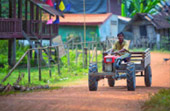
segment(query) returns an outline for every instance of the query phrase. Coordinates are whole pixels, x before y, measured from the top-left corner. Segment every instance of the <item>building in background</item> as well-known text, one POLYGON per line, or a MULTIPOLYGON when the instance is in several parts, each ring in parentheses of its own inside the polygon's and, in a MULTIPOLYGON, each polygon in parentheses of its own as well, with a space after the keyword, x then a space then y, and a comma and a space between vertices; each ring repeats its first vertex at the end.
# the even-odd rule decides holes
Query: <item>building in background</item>
MULTIPOLYGON (((86 26, 87 26, 86 29, 87 41, 92 40, 92 34, 94 34, 100 38, 100 40, 105 40, 107 36, 108 37, 116 37, 118 32, 120 32, 119 27, 122 29, 123 29, 127 22, 122 19, 120 15, 121 15, 121 0, 85 0, 85 10, 86 18, 85 16, 86 26), (120 17, 120 18, 118 17, 119 15, 120 17), (119 24, 120 21, 120 26, 119 24)), ((59 35, 61 35, 63 40, 66 41, 66 38, 69 34, 74 33, 74 34, 82 36, 83 39, 84 37, 84 11, 83 6, 84 8, 83 2, 84 4, 83 0, 63 0, 65 5, 66 5, 70 4, 71 6, 70 10, 66 10, 64 11, 65 15, 65 18, 60 18, 59 31, 59 35)))
MULTIPOLYGON (((106 39, 106 37, 116 36, 118 32, 118 30, 117 26, 118 20, 117 16, 113 15, 110 13, 106 13, 104 14, 86 14, 85 20, 86 22, 86 32, 87 38, 86 36, 87 41, 91 41, 93 36, 100 37, 101 42, 102 41, 106 39)), ((64 18, 60 18, 59 31, 59 35, 61 35, 64 42, 65 40, 66 42, 66 37, 70 34, 72 33, 80 35, 83 39, 84 31, 84 15, 82 14, 65 14, 65 16, 64 18)))
MULTIPOLYGON (((0 0, 0 40, 8 40, 8 61, 9 65, 14 65, 16 62, 16 40, 28 40, 29 42, 30 47, 35 48, 36 46, 40 46, 42 45, 40 41, 42 40, 46 40, 51 41, 51 39, 57 35, 58 35, 58 24, 53 24, 50 26, 46 24, 48 22, 42 20, 42 13, 47 13, 48 17, 55 16, 62 16, 63 18, 63 14, 59 11, 48 5, 46 3, 39 0, 0 0)), ((57 3, 58 0, 56 0, 57 3)))
POLYGON ((147 47, 154 48, 152 47, 157 46, 158 49, 160 49, 160 42, 163 36, 164 37, 169 37, 170 35, 170 24, 166 17, 159 14, 154 15, 150 15, 145 13, 137 13, 128 24, 124 29, 124 32, 129 32, 131 36, 127 38, 131 40, 131 47, 138 47, 136 48, 143 47, 147 47))

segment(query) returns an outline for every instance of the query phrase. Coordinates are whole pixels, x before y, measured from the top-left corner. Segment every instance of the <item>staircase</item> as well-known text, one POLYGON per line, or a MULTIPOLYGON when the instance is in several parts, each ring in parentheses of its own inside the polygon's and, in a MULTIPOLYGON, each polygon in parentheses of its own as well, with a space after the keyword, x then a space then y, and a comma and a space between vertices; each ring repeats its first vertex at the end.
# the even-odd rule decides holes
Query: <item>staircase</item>
MULTIPOLYGON (((36 37, 34 33, 33 36, 28 36, 23 30, 22 33, 25 39, 28 40, 29 44, 33 47, 31 48, 37 48, 35 44, 34 43, 34 42, 38 44, 40 46, 38 47, 43 47, 41 43, 40 41, 39 43, 39 40, 37 36, 36 37), (31 38, 33 39, 30 39, 31 38)), ((46 55, 49 55, 48 51, 45 49, 42 50, 44 51, 46 55)), ((50 61, 54 63, 55 63, 55 59, 54 61, 50 55, 50 61)), ((36 50, 35 51, 38 55, 38 50, 36 50)), ((42 61, 45 63, 46 63, 44 60, 42 61)))

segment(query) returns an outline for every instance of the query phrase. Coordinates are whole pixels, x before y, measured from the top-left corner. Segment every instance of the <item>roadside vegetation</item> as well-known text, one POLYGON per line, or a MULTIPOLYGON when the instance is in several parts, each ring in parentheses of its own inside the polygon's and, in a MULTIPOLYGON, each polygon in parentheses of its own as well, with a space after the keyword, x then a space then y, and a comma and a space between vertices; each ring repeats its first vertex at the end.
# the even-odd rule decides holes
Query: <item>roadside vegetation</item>
POLYGON ((157 93, 154 95, 150 96, 150 99, 146 101, 142 107, 142 110, 145 111, 170 111, 170 89, 163 89, 161 90, 157 93))
MULTIPOLYGON (((38 66, 39 65, 35 64, 34 55, 35 52, 33 52, 33 56, 31 60, 31 83, 28 83, 27 61, 27 56, 24 58, 17 68, 5 82, 1 83, 0 84, 4 85, 11 84, 11 85, 15 84, 19 76, 20 75, 24 75, 19 84, 20 85, 28 87, 31 86, 48 85, 53 87, 60 86, 65 86, 70 84, 74 84, 75 81, 86 78, 87 80, 88 70, 89 54, 88 52, 87 63, 88 63, 86 68, 86 66, 83 67, 83 54, 81 53, 78 54, 77 63, 76 65, 76 52, 73 48, 73 50, 70 49, 69 58, 70 56, 70 64, 68 64, 67 54, 61 58, 60 63, 60 75, 58 72, 58 65, 53 63, 51 63, 51 68, 48 66, 48 58, 46 54, 43 54, 43 58, 47 63, 47 64, 42 63, 41 76, 42 80, 40 82, 39 79, 39 73, 38 66), (49 69, 51 69, 51 77, 50 78, 49 69)), ((8 57, 7 59, 7 49, 5 50, 0 50, 5 53, 1 53, 0 56, 3 58, 0 62, 2 66, 0 68, 0 83, 2 80, 7 74, 11 68, 7 64, 8 57)), ((25 52, 29 47, 27 46, 23 47, 18 45, 22 45, 17 43, 17 62, 20 58, 25 52)), ((102 60, 102 53, 100 53, 97 58, 99 62, 102 60)), ((101 69, 102 68, 98 69, 101 70, 101 69)), ((92 53, 91 56, 92 58, 92 53)), ((95 56, 94 59, 95 61, 95 56)))

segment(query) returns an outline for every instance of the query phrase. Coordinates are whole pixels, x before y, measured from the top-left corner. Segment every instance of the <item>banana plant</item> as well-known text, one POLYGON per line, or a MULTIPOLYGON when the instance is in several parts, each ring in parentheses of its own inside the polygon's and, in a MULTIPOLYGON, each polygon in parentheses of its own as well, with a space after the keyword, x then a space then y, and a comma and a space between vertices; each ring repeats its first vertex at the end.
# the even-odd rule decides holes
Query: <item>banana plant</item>
MULTIPOLYGON (((124 12, 122 16, 132 17, 137 13, 147 13, 152 14, 156 13, 155 5, 156 6, 159 2, 160 4, 161 0, 122 0, 122 9, 123 11, 121 12, 124 12), (123 7, 124 5, 124 9, 123 7), (126 7, 128 8, 125 8, 126 7)), ((162 0, 164 1, 166 0, 162 0)))

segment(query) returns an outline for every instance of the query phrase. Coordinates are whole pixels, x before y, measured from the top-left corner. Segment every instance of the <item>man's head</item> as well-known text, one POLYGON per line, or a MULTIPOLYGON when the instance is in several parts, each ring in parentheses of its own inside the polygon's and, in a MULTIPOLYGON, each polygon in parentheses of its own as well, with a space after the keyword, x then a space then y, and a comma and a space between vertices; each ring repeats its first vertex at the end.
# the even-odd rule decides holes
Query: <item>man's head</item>
POLYGON ((119 40, 119 41, 121 44, 124 40, 124 36, 123 32, 121 32, 117 34, 117 36, 119 40))

